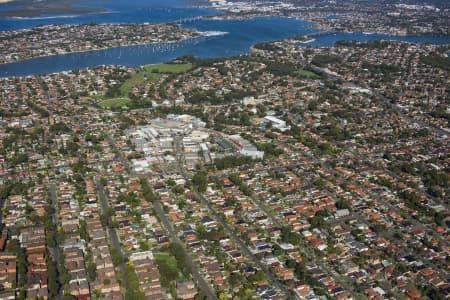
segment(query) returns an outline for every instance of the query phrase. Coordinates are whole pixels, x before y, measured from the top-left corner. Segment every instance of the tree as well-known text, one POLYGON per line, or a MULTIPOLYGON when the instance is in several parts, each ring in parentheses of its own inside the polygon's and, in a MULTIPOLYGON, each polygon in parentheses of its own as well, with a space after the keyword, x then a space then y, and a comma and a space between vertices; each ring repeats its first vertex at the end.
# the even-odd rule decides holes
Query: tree
POLYGON ((124 280, 126 293, 125 291, 125 299, 128 300, 145 300, 146 298, 144 293, 140 290, 139 285, 139 281, 134 269, 133 264, 129 263, 125 265, 125 269, 124 280))
POLYGON ((220 292, 219 295, 219 300, 227 300, 228 298, 228 297, 225 292, 220 292))
POLYGON ((265 277, 265 275, 263 271, 259 270, 254 274, 249 276, 248 279, 249 281, 253 283, 256 282, 263 280, 265 277))
POLYGON ((27 264, 27 256, 26 251, 25 249, 20 247, 20 242, 16 239, 12 239, 9 243, 7 247, 7 251, 14 253, 17 257, 18 282, 18 287, 24 287, 26 283, 27 277, 26 278, 27 264))
POLYGON ((96 273, 97 268, 96 264, 92 262, 89 262, 86 269, 88 277, 90 282, 94 282, 97 276, 97 271, 96 273))
POLYGON ((99 300, 104 298, 104 294, 101 294, 103 293, 99 290, 98 289, 94 290, 94 298, 95 300, 99 300))
POLYGON ((144 198, 149 202, 152 202, 156 200, 157 198, 156 194, 154 193, 147 180, 142 178, 140 181, 144 198))
POLYGON ((24 290, 20 290, 18 297, 19 300, 25 300, 26 298, 26 291, 24 290))
POLYGON ((197 186, 198 190, 201 192, 205 192, 207 188, 207 179, 206 172, 202 171, 200 171, 195 174, 192 180, 195 186, 197 186))
POLYGON ((320 215, 316 214, 313 218, 311 218, 310 222, 312 227, 317 227, 321 228, 321 227, 325 226, 326 222, 324 218, 320 215))
POLYGON ((420 59, 422 63, 429 65, 436 68, 440 68, 444 70, 450 71, 450 58, 445 56, 441 56, 435 53, 430 54, 432 55, 425 56, 421 56, 420 59))
POLYGON ((123 259, 121 255, 117 250, 113 248, 110 252, 111 253, 111 257, 114 265, 117 266, 123 262, 123 259))
POLYGON ((247 165, 253 163, 254 161, 251 157, 247 156, 236 156, 230 155, 232 156, 226 156, 222 158, 214 160, 214 164, 218 170, 221 170, 239 166, 243 165, 247 165))
POLYGON ((325 67, 326 65, 340 61, 340 59, 338 56, 332 55, 317 55, 312 59, 311 63, 320 67, 325 67))
POLYGON ((242 180, 239 175, 240 174, 232 173, 234 174, 230 174, 229 178, 231 182, 235 183, 234 184, 239 186, 242 182, 242 180))
POLYGON ((386 226, 383 224, 375 224, 372 228, 375 233, 385 232, 384 231, 386 230, 386 226))
POLYGON ((336 208, 341 209, 346 209, 351 210, 351 204, 346 200, 341 200, 337 201, 335 205, 336 205, 336 208))
POLYGON ((243 183, 241 183, 239 187, 240 190, 243 194, 247 196, 251 196, 253 193, 252 189, 247 185, 243 183))
POLYGON ((292 259, 288 259, 286 262, 286 266, 290 269, 294 269, 296 266, 296 261, 292 259))
POLYGON ((301 239, 301 238, 299 234, 295 232, 293 232, 291 228, 287 226, 285 226, 281 228, 281 239, 283 243, 290 243, 294 245, 298 245, 301 239))
POLYGON ((176 194, 182 194, 184 192, 184 188, 181 186, 174 186, 173 188, 172 186, 172 191, 176 194))
POLYGON ((171 243, 168 248, 170 253, 176 258, 177 262, 178 265, 180 269, 185 276, 190 276, 191 272, 190 268, 186 261, 186 254, 184 249, 182 245, 178 243, 171 243))
POLYGON ((179 272, 178 265, 177 261, 175 257, 171 255, 159 255, 157 256, 156 257, 156 264, 157 264, 160 275, 161 284, 165 287, 169 287, 171 282, 172 282, 176 281, 179 277, 179 272))
POLYGON ((79 231, 80 235, 80 238, 86 241, 87 242, 89 242, 90 238, 88 233, 86 221, 85 220, 81 220, 80 223, 79 231))
POLYGON ((139 244, 139 249, 142 251, 146 251, 150 250, 150 247, 151 245, 149 241, 141 241, 139 244))
POLYGON ((49 256, 49 253, 46 253, 47 267, 48 288, 50 298, 54 299, 57 294, 58 294, 59 288, 59 284, 56 270, 55 265, 49 256))
POLYGON ((236 197, 232 196, 231 197, 227 197, 227 198, 224 204, 227 207, 233 207, 237 204, 237 200, 236 197))
POLYGON ((7 248, 8 252, 11 252, 15 254, 16 255, 18 255, 21 249, 19 240, 15 239, 11 239, 9 243, 8 244, 7 248))

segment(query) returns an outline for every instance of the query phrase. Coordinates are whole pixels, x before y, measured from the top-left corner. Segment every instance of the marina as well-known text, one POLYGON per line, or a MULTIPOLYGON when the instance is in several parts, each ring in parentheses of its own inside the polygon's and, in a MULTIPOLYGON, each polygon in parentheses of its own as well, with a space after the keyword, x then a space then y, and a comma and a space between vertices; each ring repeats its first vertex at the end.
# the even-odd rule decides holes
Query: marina
POLYGON ((342 33, 321 31, 314 28, 313 23, 285 17, 262 17, 237 19, 205 18, 207 16, 221 15, 220 11, 193 6, 184 1, 157 1, 150 3, 143 0, 138 0, 138 5, 129 8, 127 1, 120 0, 116 2, 106 2, 101 4, 109 11, 99 13, 72 15, 45 15, 38 17, 16 18, 0 18, 0 28, 7 31, 51 24, 118 23, 161 23, 173 22, 189 29, 193 29, 203 33, 200 37, 172 43, 160 43, 117 47, 94 51, 89 51, 48 56, 0 65, 0 77, 19 76, 57 72, 106 65, 120 65, 134 67, 146 64, 165 62, 184 55, 192 55, 203 58, 230 57, 249 53, 251 46, 261 42, 265 42, 290 38, 296 36, 307 36, 307 40, 303 40, 298 43, 306 47, 326 47, 333 46, 337 41, 346 40, 367 41, 377 39, 381 39, 419 43, 441 44, 450 42, 450 38, 446 37, 420 36, 399 36, 376 34, 370 34, 363 32, 342 33))
POLYGON ((306 44, 314 42, 316 40, 313 38, 303 41, 298 42, 301 44, 306 44))

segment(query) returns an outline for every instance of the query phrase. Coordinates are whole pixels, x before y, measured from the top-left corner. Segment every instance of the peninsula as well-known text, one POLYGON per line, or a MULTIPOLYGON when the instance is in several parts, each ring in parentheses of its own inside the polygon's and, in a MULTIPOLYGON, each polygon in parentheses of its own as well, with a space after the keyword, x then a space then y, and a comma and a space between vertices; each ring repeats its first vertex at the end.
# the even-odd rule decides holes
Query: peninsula
POLYGON ((186 29, 174 24, 85 24, 81 25, 75 24, 67 24, 65 25, 48 25, 24 30, 0 32, 0 39, 2 46, 0 49, 0 63, 7 63, 39 57, 77 52, 90 51, 122 46, 152 44, 157 43, 168 43, 175 42, 199 36, 201 33, 191 29, 186 29))
POLYGON ((73 0, 54 0, 34 1, 20 0, 16 1, 0 0, 0 4, 8 3, 13 5, 15 9, 9 10, 0 10, 0 18, 5 17, 34 17, 39 16, 45 14, 74 14, 97 13, 106 11, 105 9, 96 7, 90 7, 86 6, 76 5, 79 1, 73 0))

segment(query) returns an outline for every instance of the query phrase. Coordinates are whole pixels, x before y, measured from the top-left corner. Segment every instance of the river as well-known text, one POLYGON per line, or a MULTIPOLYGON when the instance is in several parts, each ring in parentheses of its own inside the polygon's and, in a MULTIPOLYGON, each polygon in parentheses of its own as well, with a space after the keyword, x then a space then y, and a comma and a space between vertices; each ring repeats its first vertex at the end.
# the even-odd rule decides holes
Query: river
MULTIPOLYGON (((312 23, 281 17, 260 17, 251 19, 235 20, 200 20, 195 18, 201 16, 219 14, 217 11, 193 6, 190 2, 178 0, 106 0, 101 2, 93 2, 78 4, 106 8, 108 12, 79 15, 70 15, 44 16, 29 18, 0 18, 0 30, 14 30, 24 28, 30 28, 42 25, 68 23, 72 24, 93 22, 102 23, 178 22, 184 26, 202 31, 220 31, 226 34, 216 36, 202 37, 170 44, 131 46, 110 49, 37 58, 13 63, 0 65, 0 77, 19 76, 25 76, 44 73, 50 73, 103 65, 115 64, 133 67, 141 65, 164 62, 183 55, 193 55, 204 58, 233 56, 248 53, 251 46, 260 42, 284 39, 298 35, 312 34, 319 31, 312 28, 312 23)), ((432 37, 400 37, 384 35, 356 33, 334 33, 315 36, 315 41, 304 45, 315 47, 332 46, 336 41, 348 39, 364 41, 374 39, 384 39, 423 43, 450 43, 450 38, 432 37)))

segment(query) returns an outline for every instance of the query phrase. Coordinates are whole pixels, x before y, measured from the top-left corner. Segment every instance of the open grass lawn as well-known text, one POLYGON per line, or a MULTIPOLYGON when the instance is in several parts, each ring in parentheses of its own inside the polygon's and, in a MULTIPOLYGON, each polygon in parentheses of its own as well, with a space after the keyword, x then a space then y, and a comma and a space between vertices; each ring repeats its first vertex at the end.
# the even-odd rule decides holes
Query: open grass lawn
POLYGON ((132 74, 130 78, 125 81, 120 87, 120 91, 123 96, 127 96, 131 89, 145 82, 150 81, 156 81, 161 76, 158 74, 149 72, 145 71, 147 72, 139 72, 132 74))
POLYGON ((155 253, 154 255, 155 259, 158 264, 162 263, 174 270, 178 270, 177 262, 176 258, 172 255, 167 253, 155 253))
POLYGON ((133 88, 147 81, 156 81, 161 76, 158 74, 147 71, 145 72, 139 72, 132 74, 130 78, 128 79, 121 85, 120 90, 121 94, 124 96, 128 95, 128 94, 131 90, 133 88))
POLYGON ((313 72, 305 70, 301 70, 298 72, 298 76, 302 78, 313 79, 317 79, 322 78, 319 75, 313 72))
POLYGON ((192 64, 151 64, 153 65, 148 65, 144 66, 144 68, 146 72, 157 73, 180 73, 185 72, 191 69, 192 68, 192 64))
POLYGON ((149 65, 144 66, 144 72, 139 72, 135 73, 120 86, 120 91, 123 96, 129 95, 128 94, 132 88, 147 81, 154 81, 158 80, 161 76, 157 73, 180 73, 188 71, 192 68, 192 64, 155 64, 149 65))
POLYGON ((118 98, 105 99, 99 103, 100 106, 106 108, 114 108, 119 107, 126 106, 132 101, 127 97, 120 97, 118 98))
POLYGON ((129 91, 134 87, 140 84, 144 81, 144 74, 142 73, 135 73, 133 74, 132 74, 131 78, 127 79, 120 87, 120 89, 119 89, 122 95, 128 95, 129 91))

